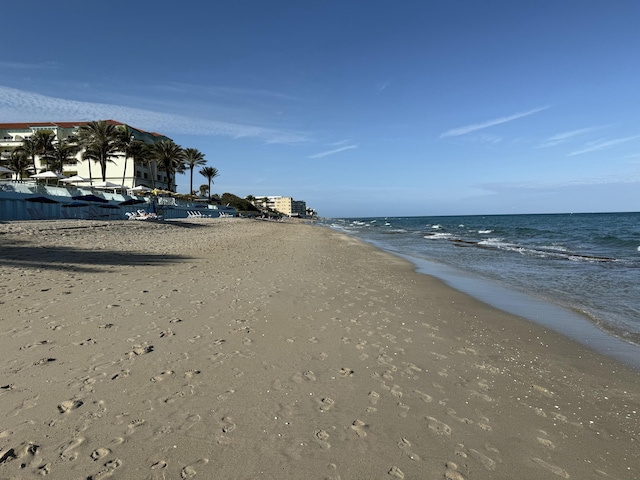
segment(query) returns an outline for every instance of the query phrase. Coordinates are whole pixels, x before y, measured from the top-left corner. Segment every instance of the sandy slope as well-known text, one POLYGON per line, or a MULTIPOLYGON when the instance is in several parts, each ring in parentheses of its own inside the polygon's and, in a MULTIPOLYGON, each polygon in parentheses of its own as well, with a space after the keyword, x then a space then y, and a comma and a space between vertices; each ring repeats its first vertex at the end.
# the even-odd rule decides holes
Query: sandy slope
POLYGON ((71 221, 19 222, 0 224, 0 479, 12 478, 233 479, 546 479, 640 479, 640 376, 563 338, 470 299, 413 270, 407 263, 338 233, 312 226, 225 219, 163 223, 71 221))

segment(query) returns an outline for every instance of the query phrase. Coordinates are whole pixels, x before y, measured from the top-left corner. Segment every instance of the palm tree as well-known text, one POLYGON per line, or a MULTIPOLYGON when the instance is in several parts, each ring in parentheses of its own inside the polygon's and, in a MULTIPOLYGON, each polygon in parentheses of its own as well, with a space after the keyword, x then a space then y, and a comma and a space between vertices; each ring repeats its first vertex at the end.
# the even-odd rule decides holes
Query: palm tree
POLYGON ((125 184, 127 163, 129 156, 134 160, 134 166, 136 162, 142 159, 143 154, 146 144, 140 140, 135 139, 130 129, 127 125, 124 125, 119 128, 119 148, 125 158, 122 181, 123 186, 125 184))
POLYGON ((202 168, 198 173, 208 179, 208 184, 209 200, 211 200, 211 186, 213 182, 213 179, 219 176, 219 174, 218 170, 214 167, 207 166, 207 167, 202 168))
POLYGON ((149 169, 151 180, 151 187, 155 189, 156 185, 156 176, 157 164, 155 159, 152 155, 151 149, 151 145, 147 144, 142 144, 138 153, 133 154, 134 162, 140 163, 144 165, 149 169))
POLYGON ((35 160, 36 156, 40 156, 50 151, 52 147, 53 140, 55 136, 51 130, 37 130, 30 136, 23 139, 22 145, 16 148, 23 150, 30 159, 32 164, 32 168, 35 174, 37 171, 36 162, 35 160))
POLYGON ((54 144, 53 144, 50 151, 43 154, 41 158, 45 160, 47 167, 55 172, 62 173, 64 165, 72 162, 76 160, 76 155, 78 151, 79 147, 71 142, 70 140, 63 140, 54 144))
POLYGON ((185 148, 184 151, 184 155, 185 165, 190 171, 190 186, 189 195, 193 197, 193 173, 194 167, 206 165, 206 161, 204 157, 204 154, 197 149, 193 148, 185 148))
POLYGON ((172 191, 175 174, 184 172, 184 151, 181 147, 170 140, 162 140, 149 146, 149 154, 152 159, 157 162, 160 169, 166 172, 167 176, 168 189, 172 191))
POLYGON ((29 158, 25 151, 19 148, 15 148, 9 153, 7 167, 14 171, 18 179, 22 180, 24 174, 28 174, 33 167, 29 158))
POLYGON ((209 186, 206 184, 204 184, 199 187, 200 196, 203 196, 208 195, 209 190, 209 186))
MULTIPOLYGON (((106 171, 108 163, 113 163, 112 157, 120 156, 120 132, 116 125, 108 123, 103 120, 98 121, 94 121, 79 127, 77 134, 78 142, 85 150, 82 156, 83 160, 94 161, 100 164, 102 177, 102 181, 106 181, 106 171)), ((91 179, 91 168, 89 163, 90 181, 91 179)))

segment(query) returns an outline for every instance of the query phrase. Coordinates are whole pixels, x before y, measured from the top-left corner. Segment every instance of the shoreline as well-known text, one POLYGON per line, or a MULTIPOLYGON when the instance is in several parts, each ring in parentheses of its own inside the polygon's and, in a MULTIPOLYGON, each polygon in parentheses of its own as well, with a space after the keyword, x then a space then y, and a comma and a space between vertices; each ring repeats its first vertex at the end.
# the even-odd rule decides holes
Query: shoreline
POLYGON ((491 479, 496 478, 637 478, 640 474, 636 459, 639 427, 640 380, 636 371, 541 326, 491 307, 416 269, 412 263, 346 234, 302 224, 231 219, 206 219, 175 222, 76 221, 0 223, 0 296, 2 303, 0 412, 6 420, 0 430, 0 476, 30 478, 131 478, 401 478, 491 479))
POLYGON ((535 296, 530 293, 513 290, 467 272, 426 259, 419 258, 385 249, 379 245, 372 243, 376 247, 411 262, 419 273, 431 276, 440 280, 450 287, 506 313, 521 317, 544 328, 548 328, 596 352, 610 357, 640 372, 640 345, 616 333, 612 328, 606 329, 578 309, 572 309, 535 296))
POLYGON ((539 296, 532 292, 503 285, 491 279, 458 267, 439 262, 436 258, 422 257, 396 250, 390 245, 324 224, 322 226, 347 235, 371 245, 390 254, 406 260, 414 265, 416 272, 439 279, 452 288, 500 310, 525 319, 543 327, 548 328, 602 354, 617 360, 640 372, 640 346, 638 334, 626 331, 584 312, 579 304, 567 305, 539 296))

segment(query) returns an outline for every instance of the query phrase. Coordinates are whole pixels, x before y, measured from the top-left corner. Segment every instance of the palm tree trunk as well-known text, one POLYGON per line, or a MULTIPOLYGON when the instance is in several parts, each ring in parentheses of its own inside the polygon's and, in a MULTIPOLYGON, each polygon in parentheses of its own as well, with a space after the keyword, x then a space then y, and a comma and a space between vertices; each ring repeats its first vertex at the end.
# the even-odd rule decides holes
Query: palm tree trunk
POLYGON ((150 171, 152 187, 153 187, 155 190, 156 186, 155 180, 156 178, 154 170, 155 161, 150 161, 149 164, 149 171, 150 171))
POLYGON ((123 174, 122 185, 125 185, 125 181, 126 173, 127 163, 128 157, 125 151, 125 158, 123 174))

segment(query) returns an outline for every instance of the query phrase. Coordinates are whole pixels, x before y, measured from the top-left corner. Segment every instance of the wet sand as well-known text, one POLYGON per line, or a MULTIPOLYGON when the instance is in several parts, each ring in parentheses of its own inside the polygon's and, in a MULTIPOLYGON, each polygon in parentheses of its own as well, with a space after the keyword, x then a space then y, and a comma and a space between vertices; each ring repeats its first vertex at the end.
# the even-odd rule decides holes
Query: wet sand
POLYGON ((0 226, 0 478, 178 479, 182 478, 349 479, 421 478, 468 479, 640 478, 640 374, 530 322, 492 308, 415 271, 410 263, 331 230, 306 225, 233 219, 204 219, 165 223, 77 221, 9 222, 0 226))

